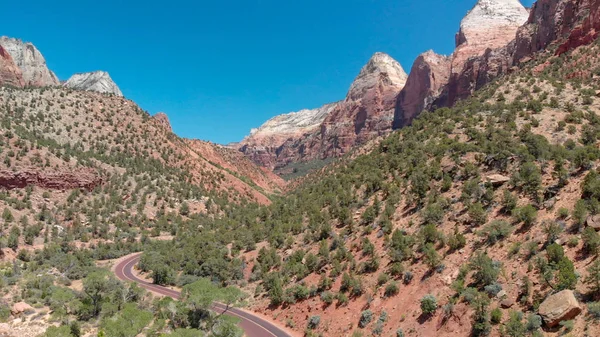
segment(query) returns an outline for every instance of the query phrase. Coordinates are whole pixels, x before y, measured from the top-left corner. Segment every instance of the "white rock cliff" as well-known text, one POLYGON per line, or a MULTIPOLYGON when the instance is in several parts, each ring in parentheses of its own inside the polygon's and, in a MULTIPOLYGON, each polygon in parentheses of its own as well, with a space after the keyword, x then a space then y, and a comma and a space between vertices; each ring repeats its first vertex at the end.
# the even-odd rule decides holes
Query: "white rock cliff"
POLYGON ((112 79, 108 73, 103 71, 94 71, 96 72, 82 73, 73 75, 64 85, 70 88, 81 90, 93 91, 112 94, 123 97, 122 92, 112 79))
POLYGON ((17 39, 4 36, 0 38, 0 44, 11 56, 14 62, 21 70, 25 86, 38 86, 36 87, 59 85, 60 83, 58 79, 54 73, 48 69, 45 59, 36 47, 31 43, 22 41, 17 39))

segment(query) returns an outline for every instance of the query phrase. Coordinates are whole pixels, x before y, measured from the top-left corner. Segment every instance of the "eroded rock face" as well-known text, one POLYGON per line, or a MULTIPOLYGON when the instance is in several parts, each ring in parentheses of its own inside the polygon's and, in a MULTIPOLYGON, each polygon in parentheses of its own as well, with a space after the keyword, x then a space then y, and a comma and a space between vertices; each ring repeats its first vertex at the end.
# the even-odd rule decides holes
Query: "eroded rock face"
POLYGON ((573 291, 569 290, 563 290, 546 298, 539 307, 539 313, 547 327, 555 327, 562 321, 569 320, 574 318, 581 313, 582 309, 574 295, 573 291))
POLYGON ((81 188, 91 190, 102 184, 103 180, 95 171, 87 169, 76 171, 41 171, 37 169, 20 169, 15 171, 9 170, 0 170, 0 188, 9 189, 24 188, 30 185, 37 186, 43 188, 52 189, 67 190, 81 188))
POLYGON ((394 120, 394 128, 399 128, 408 125, 419 113, 425 109, 429 109, 434 101, 439 98, 445 85, 448 83, 451 71, 451 58, 449 57, 437 54, 431 51, 422 54, 415 60, 407 80, 406 84, 397 97, 394 120))
POLYGON ((406 85, 397 98, 396 112, 394 118, 394 127, 398 128, 408 125, 412 119, 424 110, 430 110, 434 107, 450 106, 455 103, 457 99, 470 95, 475 89, 488 82, 489 78, 505 71, 513 63, 505 50, 498 50, 513 41, 519 27, 527 21, 529 15, 527 11, 518 0, 479 0, 473 8, 461 22, 459 31, 456 35, 456 49, 450 57, 437 55, 431 51, 419 56, 413 66, 406 85))
POLYGON ((325 119, 321 127, 319 138, 320 142, 311 147, 310 153, 318 155, 314 157, 327 158, 342 155, 358 144, 362 144, 371 139, 386 134, 392 130, 395 103, 397 94, 402 90, 406 83, 408 76, 399 63, 386 54, 376 53, 363 68, 351 86, 345 100, 336 107, 325 119))
POLYGON ((45 59, 36 47, 31 43, 22 41, 18 39, 6 37, 0 37, 0 44, 11 56, 15 63, 21 70, 25 86, 33 86, 38 87, 59 85, 60 83, 58 79, 54 73, 48 69, 45 59))
POLYGON ((20 68, 15 64, 10 54, 0 44, 0 85, 7 85, 17 87, 24 87, 24 82, 20 68))
POLYGON ((472 10, 465 16, 461 22, 459 31, 456 35, 456 49, 453 55, 453 63, 452 67, 454 73, 460 73, 468 58, 482 54, 488 49, 494 49, 502 47, 515 38, 517 30, 521 26, 527 21, 529 14, 526 8, 521 4, 519 0, 479 0, 472 10))
POLYGON ((404 87, 408 76, 399 63, 385 53, 375 53, 362 69, 350 87, 345 100, 313 110, 304 110, 300 112, 274 117, 235 146, 259 164, 272 169, 282 167, 292 162, 328 158, 342 155, 355 146, 391 131, 397 93, 404 87))
POLYGON ((106 71, 96 71, 95 72, 83 73, 73 75, 64 85, 67 87, 79 90, 94 91, 102 93, 114 94, 114 95, 122 97, 123 95, 119 88, 106 71))
MULTIPOLYGON (((582 45, 589 44, 600 36, 600 0, 538 0, 529 12, 526 22, 518 28, 517 22, 521 21, 527 11, 515 0, 480 0, 474 8, 461 22, 461 28, 456 38, 457 48, 452 57, 452 70, 448 82, 429 106, 424 106, 425 111, 434 107, 451 106, 461 99, 467 98, 476 90, 498 77, 509 72, 521 63, 529 59, 535 53, 545 49, 552 44, 557 44, 556 54, 561 54, 582 45)), ((396 109, 395 126, 404 127, 402 110, 396 109)), ((406 92, 411 87, 410 82, 405 89, 406 92)), ((403 100, 399 98, 399 106, 403 100)))

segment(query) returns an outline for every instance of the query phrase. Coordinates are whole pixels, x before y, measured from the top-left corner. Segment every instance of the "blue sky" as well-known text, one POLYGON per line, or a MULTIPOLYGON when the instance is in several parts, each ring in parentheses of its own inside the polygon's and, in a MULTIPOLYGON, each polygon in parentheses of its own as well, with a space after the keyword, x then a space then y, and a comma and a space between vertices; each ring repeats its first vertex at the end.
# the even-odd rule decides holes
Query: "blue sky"
MULTIPOLYGON (((241 140, 249 131, 274 115, 314 107, 343 98, 353 79, 372 54, 378 51, 386 52, 399 61, 408 73, 416 55, 429 49, 445 54, 451 53, 454 46, 454 35, 461 19, 477 0, 294 0, 148 1, 28 0, 26 6, 19 1, 10 1, 2 5, 4 15, 0 24, 2 34, 33 42, 44 55, 49 66, 62 81, 74 73, 98 70, 107 70, 126 96, 152 114, 163 110, 168 114, 175 132, 181 136, 225 143, 241 140)), ((526 0, 522 3, 529 7, 534 1, 526 0)))

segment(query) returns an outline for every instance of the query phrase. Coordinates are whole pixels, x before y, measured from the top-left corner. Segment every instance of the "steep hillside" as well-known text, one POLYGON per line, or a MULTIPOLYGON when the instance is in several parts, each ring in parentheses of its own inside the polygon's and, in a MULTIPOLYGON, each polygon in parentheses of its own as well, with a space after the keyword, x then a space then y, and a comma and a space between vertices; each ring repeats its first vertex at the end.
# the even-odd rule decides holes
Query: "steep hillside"
POLYGON ((273 170, 284 171, 291 164, 339 157, 359 145, 391 131, 395 97, 405 84, 407 76, 400 64, 385 53, 376 53, 362 69, 350 87, 345 100, 313 110, 304 110, 298 113, 279 116, 268 121, 236 146, 242 152, 259 164, 273 170))
MULTIPOLYGON (((574 77, 570 70, 579 69, 579 62, 594 70, 600 63, 598 43, 556 57, 550 52, 536 56, 536 61, 480 90, 475 96, 454 106, 423 114, 410 125, 389 136, 367 154, 356 153, 304 179, 295 190, 265 209, 242 209, 215 224, 211 232, 217 238, 230 240, 234 255, 246 261, 242 267, 230 265, 219 279, 233 280, 254 296, 252 307, 309 336, 359 336, 363 335, 432 336, 496 336, 557 335, 594 336, 600 333, 598 322, 600 265, 596 262, 600 244, 597 221, 600 199, 599 147, 600 127, 600 98, 596 97, 600 84, 592 73, 574 77)), ((145 271, 168 262, 180 281, 197 274, 196 269, 213 262, 196 248, 204 238, 187 232, 170 243, 158 243, 146 251, 145 271), (178 254, 168 254, 176 247, 178 254)))
POLYGON ((156 230, 167 230, 165 216, 187 216, 194 213, 219 214, 228 208, 230 203, 256 202, 267 204, 271 195, 280 192, 284 182, 272 174, 257 167, 240 153, 213 144, 181 139, 172 133, 165 114, 150 117, 132 102, 118 97, 56 87, 51 89, 0 89, 1 140, 0 187, 3 191, 0 200, 0 209, 4 210, 6 225, 2 233, 8 234, 10 227, 26 227, 29 223, 36 228, 32 237, 22 238, 9 245, 15 251, 20 247, 41 245, 54 228, 73 230, 76 240, 107 239, 110 233, 124 232, 135 235, 140 229, 157 226, 156 230))

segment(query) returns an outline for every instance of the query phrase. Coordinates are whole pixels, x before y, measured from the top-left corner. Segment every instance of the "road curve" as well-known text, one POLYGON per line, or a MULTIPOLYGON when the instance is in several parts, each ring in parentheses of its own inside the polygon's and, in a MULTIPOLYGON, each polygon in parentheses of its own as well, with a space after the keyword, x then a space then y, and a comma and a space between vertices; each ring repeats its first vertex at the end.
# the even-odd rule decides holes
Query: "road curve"
MULTIPOLYGON (((236 317, 240 320, 239 326, 243 329, 247 337, 292 337, 292 335, 284 331, 272 323, 249 312, 236 308, 231 307, 227 308, 224 304, 215 303, 212 308, 214 311, 236 317)), ((133 268, 139 261, 141 253, 137 253, 129 256, 123 259, 115 266, 114 271, 115 274, 120 280, 134 282, 144 288, 153 292, 167 296, 176 299, 180 299, 180 292, 168 288, 153 284, 139 278, 133 274, 133 268)))

